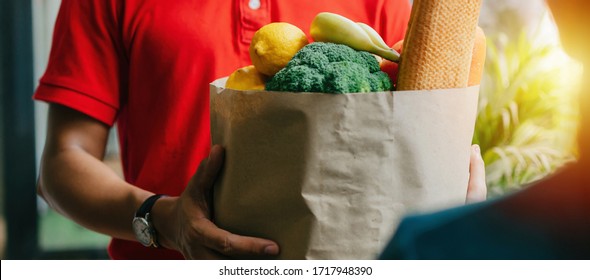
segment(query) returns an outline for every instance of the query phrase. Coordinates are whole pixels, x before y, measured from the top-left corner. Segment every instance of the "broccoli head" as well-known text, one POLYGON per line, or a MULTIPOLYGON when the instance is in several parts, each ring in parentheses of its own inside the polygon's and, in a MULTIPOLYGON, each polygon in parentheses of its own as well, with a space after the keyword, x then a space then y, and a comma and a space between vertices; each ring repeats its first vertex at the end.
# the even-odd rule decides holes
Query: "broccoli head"
POLYGON ((362 51, 357 51, 345 45, 332 43, 314 42, 301 49, 290 61, 287 66, 274 75, 266 84, 266 90, 273 91, 308 92, 339 93, 372 92, 392 90, 392 84, 387 74, 381 71, 378 61, 372 54, 362 51))

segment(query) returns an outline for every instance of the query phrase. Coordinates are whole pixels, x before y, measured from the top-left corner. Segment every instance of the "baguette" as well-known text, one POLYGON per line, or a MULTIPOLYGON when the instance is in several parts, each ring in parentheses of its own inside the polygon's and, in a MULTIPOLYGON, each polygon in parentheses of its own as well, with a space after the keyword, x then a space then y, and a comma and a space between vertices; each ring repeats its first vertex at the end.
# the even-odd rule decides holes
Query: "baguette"
POLYGON ((454 88, 463 88, 468 86, 469 76, 476 31, 482 0, 420 0, 414 2, 411 18, 404 42, 404 53, 400 63, 400 70, 397 90, 424 90, 454 88))

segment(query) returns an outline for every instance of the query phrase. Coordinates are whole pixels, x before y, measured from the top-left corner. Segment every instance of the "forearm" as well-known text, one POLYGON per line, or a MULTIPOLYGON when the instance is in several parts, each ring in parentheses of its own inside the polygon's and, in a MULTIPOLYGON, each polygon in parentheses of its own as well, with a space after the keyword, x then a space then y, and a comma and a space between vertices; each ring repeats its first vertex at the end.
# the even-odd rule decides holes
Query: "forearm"
MULTIPOLYGON (((109 131, 109 126, 79 112, 56 104, 51 104, 49 110, 48 132, 42 162, 38 188, 40 193, 53 208, 86 228, 121 239, 136 240, 132 230, 132 221, 136 211, 152 193, 127 183, 102 162, 109 131)), ((217 228, 209 219, 208 205, 206 193, 211 189, 223 162, 223 150, 219 147, 212 147, 211 159, 204 162, 180 197, 167 197, 159 199, 153 206, 150 216, 157 233, 158 242, 165 247, 181 251, 185 257, 196 258, 208 258, 215 257, 210 249, 228 254, 243 255, 278 254, 278 247, 274 242, 257 238, 238 236, 217 228)))
POLYGON ((81 148, 73 146, 54 151, 50 149, 45 151, 42 163, 39 186, 44 198, 52 208, 83 226, 92 230, 115 237, 130 240, 135 240, 131 227, 131 222, 135 212, 141 204, 151 193, 127 183, 101 161, 81 148))

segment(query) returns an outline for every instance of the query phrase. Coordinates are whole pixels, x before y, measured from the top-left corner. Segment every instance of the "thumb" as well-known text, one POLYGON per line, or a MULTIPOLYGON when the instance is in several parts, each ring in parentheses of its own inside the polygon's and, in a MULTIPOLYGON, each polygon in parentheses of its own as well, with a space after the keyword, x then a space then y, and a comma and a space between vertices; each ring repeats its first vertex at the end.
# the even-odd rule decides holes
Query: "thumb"
POLYGON ((471 147, 470 168, 469 172, 470 172, 466 199, 466 203, 470 203, 479 202, 486 200, 487 194, 487 188, 485 178, 485 164, 481 155, 481 151, 479 145, 476 144, 471 147))

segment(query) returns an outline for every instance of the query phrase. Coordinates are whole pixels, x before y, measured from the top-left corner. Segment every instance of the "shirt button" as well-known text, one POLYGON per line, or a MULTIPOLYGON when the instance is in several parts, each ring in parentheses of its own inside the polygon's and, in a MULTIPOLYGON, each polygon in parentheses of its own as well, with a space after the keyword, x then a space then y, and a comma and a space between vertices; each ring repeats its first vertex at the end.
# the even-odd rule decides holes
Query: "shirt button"
POLYGON ((253 10, 257 10, 261 7, 261 3, 260 0, 250 0, 249 3, 249 8, 253 10))

